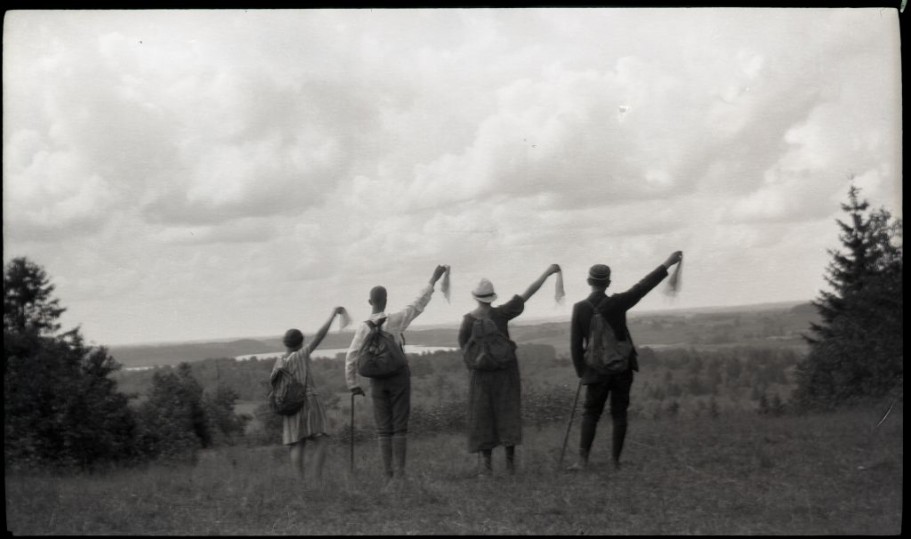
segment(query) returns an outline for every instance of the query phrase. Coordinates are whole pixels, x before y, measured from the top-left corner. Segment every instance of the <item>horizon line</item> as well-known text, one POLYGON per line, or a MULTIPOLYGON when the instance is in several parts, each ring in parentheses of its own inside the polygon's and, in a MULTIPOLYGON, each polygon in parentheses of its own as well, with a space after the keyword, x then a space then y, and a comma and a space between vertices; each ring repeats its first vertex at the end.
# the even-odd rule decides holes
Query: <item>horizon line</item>
MULTIPOLYGON (((734 311, 743 309, 771 308, 813 303, 811 298, 807 300, 792 300, 743 304, 725 306, 720 305, 693 307, 676 307, 652 309, 644 309, 635 313, 630 313, 631 317, 646 315, 669 314, 683 314, 689 312, 734 311)), ((160 346, 234 342, 242 340, 256 340, 280 338, 280 335, 243 336, 237 337, 220 337, 186 340, 175 340, 98 345, 110 349, 116 347, 153 347, 160 346)), ((540 317, 528 318, 515 321, 515 325, 526 325, 570 321, 564 316, 540 317)), ((415 323, 410 328, 420 330, 447 329, 451 327, 451 324, 425 324, 415 323)), ((354 333, 350 325, 347 330, 331 332, 335 334, 342 333, 354 333)))

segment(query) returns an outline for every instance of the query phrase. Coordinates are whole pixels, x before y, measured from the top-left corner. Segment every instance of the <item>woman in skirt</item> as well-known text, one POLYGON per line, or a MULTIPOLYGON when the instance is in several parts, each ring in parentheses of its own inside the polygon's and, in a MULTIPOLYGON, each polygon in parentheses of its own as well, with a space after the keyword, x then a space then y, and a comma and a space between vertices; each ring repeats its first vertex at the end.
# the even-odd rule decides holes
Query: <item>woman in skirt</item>
POLYGON ((326 443, 324 439, 328 434, 328 423, 326 413, 318 392, 319 385, 312 372, 310 355, 319 345, 326 335, 336 315, 344 313, 344 307, 336 307, 330 317, 314 336, 308 345, 304 347, 304 335, 297 329, 289 329, 282 339, 287 352, 275 362, 272 372, 273 377, 280 368, 285 368, 305 387, 306 403, 296 414, 283 416, 282 443, 289 446, 292 467, 302 479, 304 475, 304 445, 309 439, 313 444, 313 455, 312 472, 317 481, 320 480, 325 459, 326 443))
MULTIPOLYGON (((518 362, 513 358, 505 367, 498 370, 486 370, 470 369, 471 376, 469 391, 468 432, 468 448, 470 452, 482 452, 483 460, 478 476, 485 477, 492 474, 492 449, 502 444, 505 448, 507 473, 515 473, 515 446, 522 442, 521 411, 521 386, 518 362)), ((490 318, 502 334, 509 340, 508 321, 522 314, 526 301, 537 292, 549 275, 560 272, 560 267, 554 263, 520 295, 515 295, 506 303, 493 308, 492 303, 497 297, 492 282, 483 278, 472 293, 478 307, 464 316, 459 333, 459 345, 464 351, 472 335, 475 320, 490 318)))

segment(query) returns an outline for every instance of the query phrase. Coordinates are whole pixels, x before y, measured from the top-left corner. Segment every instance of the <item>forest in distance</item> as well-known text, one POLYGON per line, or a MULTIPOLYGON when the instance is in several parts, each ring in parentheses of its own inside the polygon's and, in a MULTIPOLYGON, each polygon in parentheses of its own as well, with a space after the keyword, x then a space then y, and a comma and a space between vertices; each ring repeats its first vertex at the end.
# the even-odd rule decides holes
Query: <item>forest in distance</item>
MULTIPOLYGON (((631 330, 636 334, 642 368, 633 387, 631 414, 653 418, 682 415, 696 417, 739 411, 783 412, 795 382, 794 373, 808 346, 802 336, 816 316, 810 303, 764 309, 676 314, 650 314, 630 317, 631 330)), ((279 438, 279 423, 266 405, 269 375, 274 362, 271 356, 243 361, 233 359, 249 350, 281 352, 278 338, 270 341, 249 339, 219 343, 202 343, 146 348, 147 356, 122 358, 123 349, 112 348, 112 356, 125 365, 159 363, 156 368, 139 370, 121 369, 112 375, 122 393, 136 396, 136 405, 144 401, 157 373, 166 372, 179 363, 186 363, 205 391, 230 390, 236 397, 234 411, 244 421, 245 443, 270 444, 279 438)), ((569 355, 569 321, 516 325, 510 333, 517 343, 523 384, 523 416, 532 426, 564 419, 577 379, 569 355)), ((408 355, 414 380, 412 420, 415 432, 446 432, 463 425, 467 392, 467 372, 457 349, 408 355)), ((349 437, 350 407, 343 372, 343 353, 338 353, 333 359, 315 357, 312 365, 321 385, 333 435, 349 437)), ((454 347, 457 328, 413 329, 406 333, 409 344, 454 347)), ((367 439, 371 432, 371 407, 366 402, 356 408, 356 438, 367 439)), ((332 331, 323 342, 321 349, 345 349, 352 333, 332 331)), ((137 354, 140 348, 126 350, 137 354)))
MULTIPOLYGON (((709 309, 637 313, 633 310, 629 316, 631 330, 635 335, 637 346, 663 347, 674 346, 709 348, 720 346, 782 345, 803 348, 805 344, 802 334, 807 333, 810 323, 818 321, 818 314, 810 302, 709 309)), ((110 354, 126 369, 172 365, 187 362, 282 352, 281 330, 274 337, 244 338, 218 341, 109 346, 110 354)), ((546 344, 554 347, 557 354, 569 355, 569 321, 519 321, 510 327, 512 338, 519 344, 546 344)), ((415 325, 406 334, 408 344, 437 347, 457 347, 457 323, 449 328, 423 328, 415 325)), ((345 349, 350 344, 353 333, 350 327, 344 331, 331 330, 322 343, 320 349, 345 349)), ((301 328, 307 337, 309 329, 301 328)))

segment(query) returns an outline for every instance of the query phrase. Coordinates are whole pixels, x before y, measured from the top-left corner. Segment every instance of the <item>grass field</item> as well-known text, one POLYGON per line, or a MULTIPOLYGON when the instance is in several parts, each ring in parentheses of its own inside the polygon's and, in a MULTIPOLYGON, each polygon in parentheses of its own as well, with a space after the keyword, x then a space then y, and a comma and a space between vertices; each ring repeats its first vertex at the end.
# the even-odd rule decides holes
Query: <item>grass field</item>
MULTIPOLYGON (((281 446, 256 448, 234 447, 205 453, 197 465, 156 466, 94 475, 69 476, 6 474, 7 529, 14 534, 625 534, 900 534, 902 521, 903 411, 900 404, 879 428, 873 428, 884 410, 862 409, 817 415, 772 417, 737 411, 716 418, 638 419, 631 424, 621 471, 609 467, 609 422, 602 423, 593 454, 593 470, 584 474, 555 471, 565 425, 525 428, 525 443, 518 449, 519 471, 515 477, 504 476, 502 449, 494 451, 494 478, 476 479, 476 456, 465 452, 463 435, 453 434, 412 438, 409 447, 409 480, 395 494, 383 493, 375 444, 367 443, 356 446, 357 473, 348 475, 348 447, 336 442, 331 447, 324 485, 317 487, 290 478, 286 452, 281 446)), ((567 462, 573 457, 578 435, 578 415, 567 452, 567 462)))

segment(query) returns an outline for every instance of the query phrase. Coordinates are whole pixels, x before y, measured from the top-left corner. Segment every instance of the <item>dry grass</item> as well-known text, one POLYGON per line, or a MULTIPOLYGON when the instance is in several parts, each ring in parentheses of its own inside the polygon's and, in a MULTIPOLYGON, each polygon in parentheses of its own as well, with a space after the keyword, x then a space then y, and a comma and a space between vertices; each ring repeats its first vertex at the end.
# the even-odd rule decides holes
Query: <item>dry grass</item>
MULTIPOLYGON (((900 534, 902 509, 902 410, 897 408, 879 429, 871 429, 879 419, 876 410, 855 410, 823 415, 771 418, 748 413, 724 415, 717 419, 638 420, 631 424, 622 470, 616 473, 608 465, 610 421, 601 424, 590 473, 574 474, 555 471, 564 427, 526 428, 525 441, 518 451, 520 471, 514 478, 503 475, 503 450, 495 451, 495 477, 481 482, 475 476, 476 457, 465 452, 463 437, 455 434, 412 439, 409 448, 410 480, 395 493, 383 493, 374 444, 357 446, 357 474, 348 476, 348 447, 333 444, 323 485, 318 487, 289 478, 287 456, 283 448, 229 448, 204 455, 196 466, 170 467, 159 465, 96 476, 7 475, 7 529, 15 534, 657 534, 900 534)), ((579 429, 574 427, 567 458, 572 459, 579 429)))

